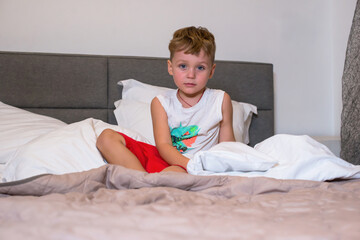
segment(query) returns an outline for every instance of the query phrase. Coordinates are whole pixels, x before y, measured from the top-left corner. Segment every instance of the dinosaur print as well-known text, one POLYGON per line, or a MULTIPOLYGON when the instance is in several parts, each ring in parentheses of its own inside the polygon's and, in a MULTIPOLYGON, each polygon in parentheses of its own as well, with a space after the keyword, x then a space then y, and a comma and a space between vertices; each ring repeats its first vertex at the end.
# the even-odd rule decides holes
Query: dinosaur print
POLYGON ((176 147, 179 152, 183 153, 192 148, 189 148, 195 140, 197 136, 200 129, 198 126, 194 125, 187 126, 183 127, 180 122, 180 127, 173 128, 170 130, 171 134, 171 138, 173 146, 176 147), (191 139, 193 141, 188 141, 191 139))

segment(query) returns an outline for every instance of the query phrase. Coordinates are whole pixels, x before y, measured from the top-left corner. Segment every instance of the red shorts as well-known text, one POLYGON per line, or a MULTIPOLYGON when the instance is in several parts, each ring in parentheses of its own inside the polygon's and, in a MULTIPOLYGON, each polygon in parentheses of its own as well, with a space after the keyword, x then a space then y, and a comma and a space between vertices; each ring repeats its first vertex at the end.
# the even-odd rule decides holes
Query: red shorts
POLYGON ((133 139, 122 133, 118 132, 118 133, 124 137, 126 143, 126 147, 137 157, 141 164, 148 173, 152 173, 159 172, 166 168, 170 166, 166 161, 162 159, 156 147, 152 145, 143 142, 137 141, 133 139))

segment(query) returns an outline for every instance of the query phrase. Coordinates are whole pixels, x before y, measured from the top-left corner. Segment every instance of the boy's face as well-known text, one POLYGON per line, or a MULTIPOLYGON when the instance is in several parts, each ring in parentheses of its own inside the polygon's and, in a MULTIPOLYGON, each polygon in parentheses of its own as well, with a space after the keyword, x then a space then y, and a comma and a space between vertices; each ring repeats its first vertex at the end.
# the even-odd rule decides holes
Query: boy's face
POLYGON ((186 95, 190 97, 194 97, 198 95, 198 94, 202 94, 202 90, 206 87, 208 80, 213 76, 215 68, 215 64, 213 64, 209 56, 208 57, 203 50, 197 55, 190 54, 186 54, 182 50, 174 53, 172 61, 168 60, 168 70, 169 74, 173 76, 176 86, 186 95))

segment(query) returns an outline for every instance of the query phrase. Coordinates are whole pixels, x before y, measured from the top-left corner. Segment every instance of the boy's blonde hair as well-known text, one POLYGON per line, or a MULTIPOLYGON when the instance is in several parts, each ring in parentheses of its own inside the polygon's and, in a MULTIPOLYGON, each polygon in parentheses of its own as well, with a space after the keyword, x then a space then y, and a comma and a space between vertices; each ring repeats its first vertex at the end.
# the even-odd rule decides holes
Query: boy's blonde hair
POLYGON ((174 32, 173 37, 169 44, 170 56, 171 61, 176 51, 185 51, 186 54, 193 54, 198 55, 202 49, 205 53, 210 58, 213 64, 214 63, 216 47, 214 35, 205 28, 203 27, 197 27, 199 28, 193 26, 189 27, 183 28, 174 32))

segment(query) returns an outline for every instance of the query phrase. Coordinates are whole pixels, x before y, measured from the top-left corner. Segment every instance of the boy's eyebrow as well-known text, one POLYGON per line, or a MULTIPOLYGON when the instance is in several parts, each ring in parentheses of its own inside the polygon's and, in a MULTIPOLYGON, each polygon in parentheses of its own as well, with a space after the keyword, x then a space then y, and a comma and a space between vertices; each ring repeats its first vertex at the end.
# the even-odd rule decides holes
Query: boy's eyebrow
MULTIPOLYGON (((188 61, 183 59, 179 59, 173 62, 175 63, 182 62, 186 62, 187 64, 188 61)), ((197 64, 202 64, 209 65, 207 61, 200 61, 202 62, 197 62, 197 64)))
POLYGON ((207 65, 205 66, 211 65, 211 63, 209 64, 208 62, 204 61, 196 63, 198 64, 207 65))

